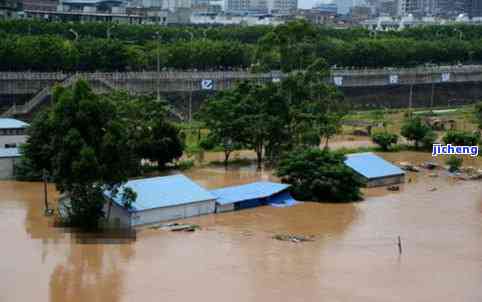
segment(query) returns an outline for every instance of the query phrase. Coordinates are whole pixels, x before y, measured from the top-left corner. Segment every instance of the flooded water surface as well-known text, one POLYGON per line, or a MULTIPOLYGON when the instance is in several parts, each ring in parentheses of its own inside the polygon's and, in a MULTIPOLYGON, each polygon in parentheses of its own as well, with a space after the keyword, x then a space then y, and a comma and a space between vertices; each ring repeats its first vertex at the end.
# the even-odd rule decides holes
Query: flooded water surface
MULTIPOLYGON (((43 216, 42 184, 36 183, 0 182, 0 230, 2 238, 0 264, 0 301, 171 301, 367 301, 482 301, 482 182, 453 181, 444 176, 433 178, 423 171, 416 176, 397 193, 379 189, 366 191, 366 201, 351 204, 305 203, 289 208, 263 207, 236 212, 198 217, 187 221, 201 225, 202 229, 193 233, 180 233, 146 228, 138 232, 135 240, 119 240, 112 238, 81 240, 79 235, 52 226, 52 220, 43 216), (297 243, 277 241, 271 238, 276 234, 314 235, 314 242, 297 243), (402 255, 398 254, 397 236, 402 238, 402 255)), ((262 179, 275 179, 269 171, 257 172, 251 167, 236 168, 226 171, 222 168, 204 167, 185 172, 191 178, 210 189, 262 179)), ((421 159, 418 154, 387 155, 392 161, 421 159)), ((55 190, 50 187, 50 197, 55 198, 55 190)))

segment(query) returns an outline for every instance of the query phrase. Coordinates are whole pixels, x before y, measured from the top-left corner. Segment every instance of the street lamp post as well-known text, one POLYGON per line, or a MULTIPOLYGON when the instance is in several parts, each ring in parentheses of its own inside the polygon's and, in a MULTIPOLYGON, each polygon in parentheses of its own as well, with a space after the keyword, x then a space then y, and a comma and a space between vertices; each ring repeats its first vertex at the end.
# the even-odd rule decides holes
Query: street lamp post
POLYGON ((118 24, 113 24, 109 26, 108 25, 106 32, 107 39, 110 40, 111 38, 111 30, 115 28, 117 25, 118 24))
POLYGON ((71 28, 70 30, 69 28, 69 32, 71 32, 75 37, 75 39, 76 43, 79 39, 79 35, 76 31, 71 28))
MULTIPOLYGON (((192 83, 192 78, 190 79, 189 88, 189 123, 193 122, 192 121, 192 94, 193 90, 192 83)), ((187 30, 186 32, 190 35, 190 60, 189 64, 192 70, 192 44, 194 36, 193 33, 187 30)), ((192 73, 191 74, 192 76, 192 73)))
POLYGON ((158 32, 156 32, 157 42, 158 42, 157 53, 157 101, 160 102, 160 43, 161 45, 160 37, 160 33, 158 32))

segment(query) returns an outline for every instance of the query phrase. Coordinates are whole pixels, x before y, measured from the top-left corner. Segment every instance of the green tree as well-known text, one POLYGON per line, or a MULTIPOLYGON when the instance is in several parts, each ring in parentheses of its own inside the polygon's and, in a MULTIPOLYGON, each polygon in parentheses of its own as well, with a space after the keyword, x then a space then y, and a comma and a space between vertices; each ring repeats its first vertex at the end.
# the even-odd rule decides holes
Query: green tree
POLYGON ((180 137, 180 132, 178 128, 167 121, 167 104, 163 101, 158 101, 150 97, 135 98, 124 92, 116 92, 108 96, 111 102, 116 105, 116 109, 119 113, 122 120, 126 125, 126 135, 131 145, 138 160, 146 159, 157 163, 159 171, 166 167, 165 165, 178 159, 182 156, 184 149, 184 145, 180 137))
POLYGON ((309 149, 303 150, 295 150, 284 157, 279 163, 277 167, 277 174, 283 182, 292 185, 292 192, 295 198, 299 200, 335 202, 347 202, 360 200, 362 196, 360 189, 362 182, 355 172, 344 164, 345 157, 343 154, 327 150, 309 149))
POLYGON ((405 121, 401 129, 401 133, 406 139, 410 141, 414 141, 416 149, 420 148, 420 143, 423 143, 424 147, 427 147, 435 141, 436 135, 430 127, 425 123, 423 121, 420 117, 408 117, 405 121))
POLYGON ((211 144, 220 146, 223 148, 224 156, 224 163, 227 167, 231 153, 237 148, 241 147, 241 135, 243 126, 238 116, 241 97, 238 90, 228 90, 219 93, 213 97, 208 99, 202 106, 198 116, 199 118, 209 130, 209 135, 208 140, 211 144))
POLYGON ((68 193, 70 197, 70 202, 64 204, 64 211, 68 216, 68 222, 74 226, 89 228, 96 228, 100 218, 104 217, 103 207, 105 202, 103 192, 108 189, 116 194, 118 189, 137 168, 139 164, 128 140, 126 125, 120 118, 115 106, 109 99, 93 94, 87 83, 83 81, 79 81, 70 89, 57 88, 54 94, 52 107, 36 117, 29 130, 30 137, 27 142, 25 149, 25 154, 37 169, 47 169, 60 193, 68 193))
POLYGON ((396 144, 398 141, 398 135, 387 131, 382 131, 384 132, 379 132, 372 135, 372 138, 373 142, 380 146, 384 151, 388 151, 392 145, 396 144))

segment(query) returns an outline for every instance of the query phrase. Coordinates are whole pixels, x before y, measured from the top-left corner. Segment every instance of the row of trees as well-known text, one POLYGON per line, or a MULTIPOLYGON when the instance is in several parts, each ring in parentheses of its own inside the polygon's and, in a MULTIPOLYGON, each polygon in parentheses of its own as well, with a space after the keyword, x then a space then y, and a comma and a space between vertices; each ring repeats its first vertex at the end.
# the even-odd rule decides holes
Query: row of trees
MULTIPOLYGON (((162 43, 171 43, 182 40, 189 40, 191 36, 195 39, 226 40, 249 44, 257 43, 260 38, 275 30, 275 27, 262 25, 256 26, 199 26, 179 25, 171 26, 149 25, 113 24, 105 22, 87 22, 83 23, 51 22, 40 20, 1 20, 0 25, 0 34, 24 35, 55 35, 70 39, 73 37, 72 29, 82 37, 93 38, 114 38, 138 44, 143 44, 152 40, 159 32, 162 43)), ((441 40, 452 39, 479 40, 482 35, 482 27, 476 25, 459 24, 455 25, 438 25, 407 28, 401 31, 377 32, 376 38, 404 38, 429 41, 434 39, 441 40)), ((331 27, 317 26, 311 26, 318 39, 326 37, 349 41, 376 36, 368 30, 358 27, 340 30, 331 27)), ((299 22, 308 23, 303 21, 299 22)))
POLYGON ((0 70, 7 71, 23 71, 27 70, 46 71, 97 71, 156 70, 158 54, 161 66, 177 69, 203 69, 244 68, 250 65, 251 47, 236 42, 201 40, 195 40, 191 42, 183 41, 170 44, 160 44, 155 41, 143 45, 127 44, 120 40, 108 39, 84 39, 77 41, 66 39, 61 37, 48 35, 49 36, 12 36, 0 37, 0 70))
POLYGON ((56 88, 53 97, 53 106, 36 115, 29 129, 29 138, 23 149, 24 164, 30 165, 31 170, 47 173, 55 183, 60 193, 68 193, 71 202, 64 204, 64 210, 68 217, 68 222, 74 226, 95 228, 100 218, 104 216, 103 206, 105 202, 104 191, 110 191, 124 201, 126 208, 136 199, 135 193, 129 190, 119 190, 121 186, 128 178, 141 174, 141 160, 146 159, 157 163, 159 168, 181 156, 183 152, 183 145, 177 129, 166 121, 164 105, 148 99, 133 99, 122 93, 103 96, 95 95, 85 81, 78 81, 72 89, 56 88))
POLYGON ((482 62, 482 35, 475 35, 481 30, 474 26, 452 27, 443 26, 381 34, 376 38, 363 29, 340 30, 316 27, 304 21, 296 21, 275 27, 173 27, 113 25, 101 23, 71 24, 34 21, 0 21, 0 71, 28 70, 49 71, 93 71, 156 70, 158 54, 162 68, 187 69, 222 69, 251 67, 255 70, 281 69, 285 71, 305 69, 316 59, 324 58, 330 66, 380 67, 391 66, 414 66, 427 63, 446 64, 482 62))

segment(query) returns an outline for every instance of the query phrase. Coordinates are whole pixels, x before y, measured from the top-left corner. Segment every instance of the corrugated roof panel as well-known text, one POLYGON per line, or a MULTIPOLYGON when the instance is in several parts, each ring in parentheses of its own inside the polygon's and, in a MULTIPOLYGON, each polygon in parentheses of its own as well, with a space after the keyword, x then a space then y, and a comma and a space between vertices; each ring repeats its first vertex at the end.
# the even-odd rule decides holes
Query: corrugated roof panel
POLYGON ((21 129, 25 128, 30 125, 26 123, 16 119, 8 118, 0 118, 0 129, 21 129))
POLYGON ((359 153, 357 154, 350 154, 346 156, 345 164, 354 170, 354 171, 368 179, 373 179, 391 176, 402 175, 406 173, 398 167, 378 156, 372 153, 359 153))
MULTIPOLYGON (((128 187, 134 190, 137 194, 137 199, 132 205, 131 211, 139 211, 162 207, 166 207, 197 202, 209 200, 214 200, 215 198, 212 194, 182 174, 170 176, 149 178, 129 181, 122 187, 128 187)), ((121 205, 120 199, 118 196, 114 201, 121 205)))
POLYGON ((19 157, 21 156, 20 151, 18 148, 0 148, 0 158, 8 158, 19 157))
POLYGON ((228 187, 210 191, 217 199, 217 203, 222 204, 220 205, 231 204, 237 202, 261 198, 265 198, 280 192, 289 188, 289 185, 277 183, 267 182, 256 182, 250 184, 228 187))

